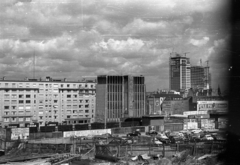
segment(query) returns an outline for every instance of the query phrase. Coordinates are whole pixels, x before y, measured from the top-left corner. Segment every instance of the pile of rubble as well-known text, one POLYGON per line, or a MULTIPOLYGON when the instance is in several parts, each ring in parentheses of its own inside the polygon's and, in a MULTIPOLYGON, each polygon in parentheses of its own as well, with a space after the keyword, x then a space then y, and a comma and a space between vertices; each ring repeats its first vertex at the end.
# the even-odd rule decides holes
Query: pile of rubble
POLYGON ((185 150, 176 154, 171 157, 168 157, 166 158, 161 155, 152 155, 150 156, 146 154, 134 156, 135 157, 126 157, 122 158, 117 162, 96 161, 94 161, 89 164, 93 165, 97 165, 95 164, 102 165, 222 165, 225 163, 223 162, 218 161, 217 156, 218 155, 209 154, 200 156, 196 156, 194 157, 190 155, 190 151, 189 150, 185 150))

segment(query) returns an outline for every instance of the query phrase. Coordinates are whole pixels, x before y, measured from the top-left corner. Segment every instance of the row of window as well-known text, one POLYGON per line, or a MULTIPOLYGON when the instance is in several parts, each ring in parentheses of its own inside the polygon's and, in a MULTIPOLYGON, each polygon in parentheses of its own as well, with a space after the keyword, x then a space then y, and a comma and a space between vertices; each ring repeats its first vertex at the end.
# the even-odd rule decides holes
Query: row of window
POLYGON ((4 118, 4 122, 22 122, 27 121, 28 122, 32 120, 29 118, 18 117, 20 118, 13 117, 9 117, 11 118, 4 118))
POLYGON ((83 87, 88 88, 92 88, 96 87, 92 84, 60 84, 60 87, 59 85, 59 84, 44 84, 28 83, 0 83, 0 87, 5 87, 9 88, 7 87, 17 88, 21 88, 25 87, 28 88, 32 87, 35 88, 39 87, 40 88, 53 88, 51 87, 56 88, 61 87, 62 88, 66 87, 67 88, 71 88, 69 87, 76 88, 83 87))

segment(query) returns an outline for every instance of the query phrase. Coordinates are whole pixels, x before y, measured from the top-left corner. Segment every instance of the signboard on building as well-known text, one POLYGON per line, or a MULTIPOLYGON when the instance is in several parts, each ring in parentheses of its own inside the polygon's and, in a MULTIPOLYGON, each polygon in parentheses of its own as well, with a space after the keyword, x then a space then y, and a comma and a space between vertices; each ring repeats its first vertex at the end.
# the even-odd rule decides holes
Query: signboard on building
POLYGON ((11 140, 26 139, 28 139, 29 135, 29 128, 12 128, 11 131, 11 140))
POLYGON ((198 114, 194 115, 188 115, 188 118, 191 119, 205 118, 210 118, 210 115, 208 114, 198 114))
POLYGON ((188 122, 187 125, 187 129, 198 129, 198 123, 196 122, 188 122))
POLYGON ((201 119, 201 128, 208 129, 215 129, 215 120, 213 119, 201 119))
POLYGON ((220 101, 215 100, 211 101, 197 101, 197 110, 200 111, 216 110, 219 111, 227 111, 228 109, 228 101, 220 101))
POLYGON ((98 130, 92 130, 76 131, 68 131, 63 133, 63 137, 65 138, 66 137, 77 136, 75 137, 87 136, 91 137, 96 135, 100 135, 108 133, 111 134, 111 129, 100 129, 98 130))
POLYGON ((164 101, 165 97, 159 97, 161 98, 157 98, 153 99, 155 100, 154 110, 156 111, 153 113, 161 114, 163 101, 164 101))
POLYGON ((164 100, 162 104, 162 108, 163 114, 172 114, 170 113, 171 111, 171 101, 168 101, 164 100))
POLYGON ((203 114, 208 114, 208 112, 206 111, 185 111, 184 110, 183 115, 190 115, 203 114))
POLYGON ((198 129, 199 128, 197 119, 184 119, 183 129, 185 130, 192 129, 198 129))

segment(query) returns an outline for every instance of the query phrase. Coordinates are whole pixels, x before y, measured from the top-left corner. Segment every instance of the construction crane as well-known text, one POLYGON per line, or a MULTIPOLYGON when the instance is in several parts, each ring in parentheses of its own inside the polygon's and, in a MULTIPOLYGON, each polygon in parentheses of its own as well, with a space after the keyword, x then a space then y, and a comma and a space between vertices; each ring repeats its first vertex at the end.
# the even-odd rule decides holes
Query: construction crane
POLYGON ((185 54, 184 52, 185 56, 186 58, 186 54, 191 53, 189 52, 185 52, 185 54))
POLYGON ((207 66, 208 68, 209 61, 207 59, 206 64, 207 62, 207 66))

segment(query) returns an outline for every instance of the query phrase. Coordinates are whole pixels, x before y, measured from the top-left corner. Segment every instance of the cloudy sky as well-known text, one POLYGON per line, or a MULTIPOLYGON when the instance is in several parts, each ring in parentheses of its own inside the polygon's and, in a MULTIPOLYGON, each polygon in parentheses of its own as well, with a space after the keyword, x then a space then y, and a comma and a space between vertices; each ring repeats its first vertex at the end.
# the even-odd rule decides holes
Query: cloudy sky
POLYGON ((146 79, 147 91, 169 88, 169 69, 168 65, 169 57, 170 52, 187 53, 192 65, 199 65, 200 58, 202 61, 202 65, 207 65, 205 61, 209 60, 210 71, 212 74, 212 86, 217 89, 218 83, 222 89, 226 89, 226 79, 229 67, 228 59, 230 51, 227 46, 230 36, 229 32, 230 28, 228 21, 227 1, 221 0, 1 0, 0 5, 0 77, 15 78, 33 77, 33 58, 35 54, 35 78, 50 76, 56 78, 67 78, 76 80, 81 79, 81 76, 94 76, 104 74, 121 74, 144 75, 146 79))

